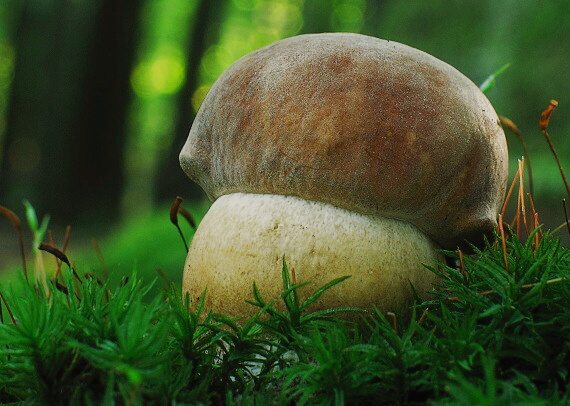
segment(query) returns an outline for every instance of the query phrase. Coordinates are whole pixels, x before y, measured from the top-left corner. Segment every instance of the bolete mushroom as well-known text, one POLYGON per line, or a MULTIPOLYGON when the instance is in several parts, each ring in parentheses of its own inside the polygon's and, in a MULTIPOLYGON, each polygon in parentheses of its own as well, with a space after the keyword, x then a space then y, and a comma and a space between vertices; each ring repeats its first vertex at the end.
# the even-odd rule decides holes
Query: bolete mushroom
POLYGON ((412 288, 421 295, 431 290, 436 277, 423 264, 434 264, 441 259, 440 248, 453 249, 481 243, 493 230, 507 184, 507 151, 505 137, 493 107, 477 86, 451 66, 426 53, 398 43, 356 34, 339 33, 302 35, 278 41, 241 58, 226 70, 211 88, 198 113, 179 158, 184 172, 202 187, 214 202, 195 233, 184 269, 183 288, 196 301, 207 287, 206 307, 236 317, 256 311, 244 301, 252 298, 253 281, 268 300, 280 298, 282 257, 295 272, 297 283, 312 282, 305 294, 335 278, 346 275, 353 277, 324 294, 317 308, 345 306, 401 311, 413 302, 412 288))

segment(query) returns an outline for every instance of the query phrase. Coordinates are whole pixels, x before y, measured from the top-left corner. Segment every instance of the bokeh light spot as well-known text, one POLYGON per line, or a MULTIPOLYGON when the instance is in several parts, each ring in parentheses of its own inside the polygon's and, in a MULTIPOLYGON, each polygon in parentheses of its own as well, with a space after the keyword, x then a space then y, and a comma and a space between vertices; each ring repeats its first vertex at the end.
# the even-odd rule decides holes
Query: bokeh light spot
POLYGON ((135 68, 131 76, 131 84, 135 93, 141 97, 152 97, 152 96, 173 94, 177 92, 183 84, 185 79, 185 67, 184 58, 182 52, 170 48, 165 50, 159 50, 150 60, 139 63, 135 68))
POLYGON ((364 1, 360 0, 353 1, 337 0, 333 6, 332 25, 336 31, 358 32, 362 29, 364 22, 364 14, 366 5, 364 1))
POLYGON ((210 86, 204 85, 198 88, 194 93, 191 101, 194 112, 198 111, 210 88, 210 86))
POLYGON ((274 2, 264 2, 260 7, 256 19, 256 23, 262 31, 275 35, 277 39, 287 36, 291 36, 299 33, 303 25, 303 20, 302 13, 299 7, 293 4, 282 2, 272 1, 274 2))
POLYGON ((259 5, 259 0, 232 0, 233 4, 240 10, 248 11, 252 10, 259 5))
POLYGON ((221 67, 219 62, 222 58, 224 54, 223 49, 218 45, 213 45, 208 48, 204 54, 202 58, 201 64, 201 68, 203 69, 207 76, 214 79, 218 77, 223 71, 226 68, 222 66, 221 67))
POLYGON ((4 42, 0 42, 0 89, 5 89, 10 87, 13 78, 14 62, 14 51, 12 47, 8 44, 4 42))

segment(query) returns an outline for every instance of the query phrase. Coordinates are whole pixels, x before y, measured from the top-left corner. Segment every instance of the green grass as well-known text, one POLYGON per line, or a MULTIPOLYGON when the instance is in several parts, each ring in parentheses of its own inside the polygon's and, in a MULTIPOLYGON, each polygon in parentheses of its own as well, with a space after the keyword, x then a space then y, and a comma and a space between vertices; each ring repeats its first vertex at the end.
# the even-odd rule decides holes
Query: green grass
MULTIPOLYGON (((183 267, 186 256, 184 245, 173 224, 169 223, 169 213, 170 207, 164 205, 153 211, 135 214, 108 229, 106 236, 97 241, 106 267, 115 275, 129 275, 135 270, 141 279, 148 283, 157 276, 157 269, 163 271, 166 276, 177 285, 181 285, 183 267)), ((72 229, 67 253, 72 263, 78 271, 95 273, 101 270, 102 264, 97 252, 90 242, 91 237, 77 237, 72 229)), ((15 261, 0 272, 0 282, 6 282, 15 278, 17 274, 21 272, 22 264, 14 252, 15 261)), ((204 201, 196 203, 187 202, 183 203, 192 213, 198 223, 201 220, 210 205, 204 201)), ((181 220, 180 225, 187 239, 191 239, 194 231, 185 221, 181 220)), ((45 258, 48 270, 53 268, 54 262, 49 258, 45 258)), ((33 246, 37 247, 39 241, 46 241, 46 238, 34 238, 33 246)), ((36 233, 33 224, 28 224, 33 237, 36 233)), ((64 235, 55 235, 56 240, 61 241, 64 235)), ((25 241, 25 249, 29 254, 28 241, 25 241)), ((33 263, 28 259, 28 267, 33 268, 33 263)))
MULTIPOLYGON (((221 315, 205 314, 203 308, 187 309, 177 287, 158 280, 154 288, 133 274, 119 282, 97 280, 101 275, 76 278, 66 266, 59 286, 49 285, 48 292, 21 279, 1 288, 16 323, 12 321, 4 303, 0 328, 0 401, 4 404, 178 404, 232 405, 237 404, 308 404, 363 405, 374 404, 491 405, 504 404, 535 405, 570 404, 570 251, 549 235, 544 236, 537 247, 533 234, 525 244, 513 237, 505 243, 506 252, 499 239, 471 257, 451 252, 447 254, 458 261, 457 267, 442 266, 431 270, 441 275, 441 288, 431 301, 416 305, 411 320, 386 316, 378 312, 364 316, 359 326, 337 319, 335 310, 312 314, 309 307, 324 290, 319 290, 305 303, 300 302, 285 266, 283 273, 283 311, 263 299, 263 293, 252 287, 251 303, 259 310, 255 317, 237 322, 221 315)), ((335 289, 338 279, 322 289, 335 289)))

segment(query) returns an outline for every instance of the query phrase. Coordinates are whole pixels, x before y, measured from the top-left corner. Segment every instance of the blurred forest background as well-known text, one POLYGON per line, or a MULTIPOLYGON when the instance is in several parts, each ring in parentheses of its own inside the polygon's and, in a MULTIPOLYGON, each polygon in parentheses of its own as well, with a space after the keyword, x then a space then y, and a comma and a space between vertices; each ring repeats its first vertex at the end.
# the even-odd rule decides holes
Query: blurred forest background
MULTIPOLYGON (((71 223, 77 244, 93 236, 105 240, 106 233, 122 234, 122 244, 135 244, 131 252, 110 237, 105 254, 113 256, 112 250, 174 258, 167 266, 142 259, 144 266, 180 269, 185 255, 175 230, 168 222, 168 206, 178 194, 186 198, 186 207, 202 213, 206 209, 200 189, 192 185, 179 168, 178 155, 191 126, 193 118, 210 86, 229 65, 245 54, 284 37, 313 32, 358 32, 403 43, 427 52, 452 65, 478 84, 507 63, 512 66, 497 79, 497 85, 487 94, 499 114, 510 118, 519 126, 529 145, 535 178, 535 198, 543 219, 550 228, 563 222, 561 199, 566 196, 557 167, 539 130, 537 120, 552 98, 561 102, 552 117, 549 130, 563 162, 570 170, 570 99, 570 1, 559 2, 500 0, 461 1, 351 0, 0 0, 0 203, 23 217, 22 199, 29 199, 40 214, 51 213, 51 225, 61 241, 61 228, 71 223), (159 213, 169 233, 167 238, 153 228, 153 213, 159 213), (150 240, 146 245, 139 241, 145 232, 150 240)), ((0 258, 17 257, 12 227, 6 219, 0 220, 0 258)), ((513 169, 523 152, 515 136, 507 133, 513 169)))

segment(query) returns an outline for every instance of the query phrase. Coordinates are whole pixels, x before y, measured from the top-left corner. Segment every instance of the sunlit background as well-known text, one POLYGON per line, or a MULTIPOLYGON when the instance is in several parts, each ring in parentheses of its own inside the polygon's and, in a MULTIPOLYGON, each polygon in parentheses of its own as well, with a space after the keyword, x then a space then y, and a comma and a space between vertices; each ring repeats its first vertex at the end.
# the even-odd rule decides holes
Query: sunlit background
MULTIPOLYGON (((185 206, 199 218, 207 208, 200 190, 182 175, 177 158, 194 116, 211 85, 226 68, 243 55, 282 38, 312 32, 357 32, 404 43, 425 51, 453 65, 478 84, 507 63, 511 64, 488 94, 498 113, 511 119, 519 126, 530 148, 535 180, 535 199, 544 222, 552 229, 563 221, 561 201, 566 195, 557 167, 538 127, 538 118, 552 98, 561 103, 553 115, 549 129, 564 165, 570 163, 569 79, 567 70, 570 65, 570 2, 495 0, 467 1, 346 0, 0 0, 0 203, 24 218, 23 198, 29 199, 40 215, 51 214, 51 226, 56 243, 62 239, 63 226, 72 224, 71 250, 89 271, 99 265, 88 244, 92 237, 100 241, 107 263, 129 273, 134 264, 143 271, 160 268, 177 279, 184 259, 183 245, 168 218, 168 206, 177 195, 186 197, 185 206)), ((15 234, 8 220, 0 217, 0 267, 10 268, 17 258, 15 234)), ((523 153, 517 138, 508 132, 512 169, 523 153)))

